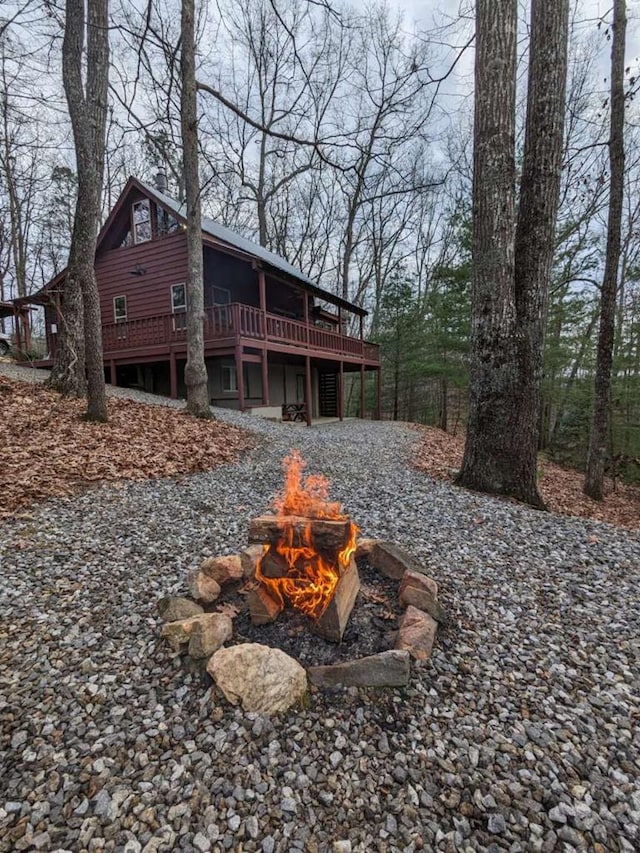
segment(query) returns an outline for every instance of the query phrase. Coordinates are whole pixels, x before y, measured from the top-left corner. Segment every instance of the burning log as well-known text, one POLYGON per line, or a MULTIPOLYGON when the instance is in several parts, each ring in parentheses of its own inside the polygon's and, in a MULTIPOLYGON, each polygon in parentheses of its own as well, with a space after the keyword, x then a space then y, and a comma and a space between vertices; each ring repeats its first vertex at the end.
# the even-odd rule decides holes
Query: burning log
POLYGON ((267 515, 253 519, 249 526, 249 543, 269 543, 275 546, 284 541, 290 540, 289 547, 296 548, 304 548, 311 540, 316 552, 331 560, 348 545, 351 537, 352 524, 349 518, 333 519, 267 515))
POLYGON ((276 601, 261 584, 254 589, 250 590, 247 596, 251 622, 255 625, 261 625, 271 623, 279 616, 283 609, 283 604, 276 601))
POLYGON ((323 612, 312 627, 312 632, 332 642, 340 642, 356 599, 360 586, 359 576, 354 557, 352 557, 349 565, 338 581, 332 597, 323 612))
POLYGON ((312 476, 302 480, 303 460, 295 450, 286 461, 285 489, 274 503, 277 514, 261 516, 252 520, 249 527, 250 547, 262 546, 263 552, 256 562, 254 578, 258 585, 256 592, 248 595, 252 622, 256 624, 272 621, 287 604, 316 620, 317 633, 336 642, 340 641, 359 588, 359 579, 353 555, 356 549, 357 528, 343 512, 340 504, 328 502, 328 482, 322 477, 312 476))

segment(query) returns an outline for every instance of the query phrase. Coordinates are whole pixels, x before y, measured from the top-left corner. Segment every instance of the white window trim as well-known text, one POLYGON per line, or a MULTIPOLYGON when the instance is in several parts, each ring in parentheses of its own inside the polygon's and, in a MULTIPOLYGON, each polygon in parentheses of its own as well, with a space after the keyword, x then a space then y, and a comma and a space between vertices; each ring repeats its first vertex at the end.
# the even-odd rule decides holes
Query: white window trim
POLYGON ((127 298, 126 295, 119 295, 114 297, 113 298, 113 308, 114 322, 123 322, 127 320, 128 314, 127 298), (116 309, 116 300, 120 299, 124 299, 124 316, 118 316, 116 309))
POLYGON ((170 285, 170 289, 171 307, 172 313, 181 313, 186 312, 187 308, 187 298, 186 283, 182 282, 179 282, 174 284, 170 285), (174 289, 178 287, 183 287, 185 300, 184 305, 176 308, 174 298, 174 289))
POLYGON ((225 393, 234 394, 238 392, 238 384, 237 369, 235 365, 230 364, 228 365, 222 365, 222 379, 221 383, 222 387, 222 392, 225 393), (234 387, 225 388, 225 379, 227 376, 233 379, 229 384, 231 385, 236 385, 234 387))
POLYGON ((131 220, 133 239, 133 243, 136 245, 152 241, 153 234, 152 232, 151 209, 151 202, 147 199, 141 199, 138 201, 132 203, 131 210, 131 220), (147 222, 136 222, 135 214, 136 206, 146 203, 149 215, 148 221, 149 231, 149 237, 145 237, 144 239, 138 239, 138 234, 137 230, 139 226, 147 222))

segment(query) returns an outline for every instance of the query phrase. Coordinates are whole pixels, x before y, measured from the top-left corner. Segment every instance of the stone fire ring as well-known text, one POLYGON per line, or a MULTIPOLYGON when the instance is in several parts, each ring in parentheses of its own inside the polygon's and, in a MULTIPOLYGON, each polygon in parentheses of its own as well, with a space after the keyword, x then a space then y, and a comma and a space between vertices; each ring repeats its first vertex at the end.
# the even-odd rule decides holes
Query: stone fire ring
POLYGON ((370 565, 386 577, 399 582, 399 602, 405 609, 400 621, 395 648, 372 655, 329 665, 303 667, 284 652, 255 643, 222 647, 233 636, 232 617, 218 612, 206 613, 203 607, 216 601, 224 585, 250 576, 261 549, 251 545, 239 555, 209 558, 190 577, 190 589, 193 599, 169 597, 160 600, 158 607, 164 623, 162 635, 176 652, 186 653, 198 662, 208 660, 206 668, 227 699, 234 704, 241 703, 245 711, 271 713, 284 710, 301 701, 307 690, 307 680, 319 688, 333 688, 339 686, 374 687, 402 687, 408 684, 411 658, 423 662, 430 657, 439 624, 447 620, 438 599, 436 582, 426 575, 424 568, 396 544, 374 539, 360 539, 357 544, 356 558, 366 558, 370 565))

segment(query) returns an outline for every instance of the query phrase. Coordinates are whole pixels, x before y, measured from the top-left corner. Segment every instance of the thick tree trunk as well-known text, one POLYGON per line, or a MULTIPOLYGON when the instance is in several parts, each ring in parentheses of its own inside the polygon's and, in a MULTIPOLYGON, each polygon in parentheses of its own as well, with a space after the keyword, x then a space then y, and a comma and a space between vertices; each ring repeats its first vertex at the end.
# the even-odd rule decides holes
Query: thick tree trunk
POLYGON ((600 318, 596 367, 594 405, 584 488, 585 494, 596 500, 603 500, 606 444, 610 418, 610 391, 615 322, 616 301, 621 244, 621 229, 624 187, 624 110, 625 106, 624 87, 624 65, 626 34, 626 0, 614 0, 613 15, 613 32, 611 62, 611 111, 609 149, 610 173, 610 189, 605 266, 601 296, 600 318))
POLYGON ((544 342, 550 277, 554 251, 556 221, 561 179, 564 128, 569 8, 569 0, 532 0, 530 54, 525 141, 515 248, 515 288, 519 350, 520 397, 515 410, 520 448, 519 475, 521 482, 520 498, 535 506, 543 507, 536 483, 540 420, 540 408, 544 342))
POLYGON ((476 0, 475 110, 473 201, 473 294, 470 379, 470 408, 463 464, 457 482, 465 487, 493 493, 511 493, 520 487, 517 477, 519 450, 513 402, 518 394, 516 311, 514 294, 515 180, 515 121, 517 0, 476 0))
POLYGON ((108 83, 109 46, 108 41, 108 0, 88 0, 86 24, 87 45, 86 60, 86 88, 82 79, 85 33, 85 0, 67 0, 63 56, 63 82, 73 130, 78 176, 78 189, 71 247, 63 300, 63 352, 57 358, 66 368, 53 374, 52 381, 63 392, 76 393, 84 387, 86 369, 87 408, 86 419, 96 421, 107 421, 107 414, 99 301, 94 265, 103 179, 108 83), (78 334, 83 329, 83 347, 79 346, 78 334), (73 350, 83 354, 73 361, 73 350), (70 344, 72 348, 71 359, 68 351, 70 344))
POLYGON ((86 383, 83 304, 82 292, 78 276, 71 273, 70 267, 64 285, 64 291, 57 304, 57 335, 55 359, 48 382, 49 386, 67 396, 84 396, 86 392, 86 383))
POLYGON ((182 89, 181 96, 181 120, 183 155, 183 166, 186 192, 188 265, 186 286, 187 292, 187 361, 185 369, 185 382, 187 389, 187 409, 192 415, 203 418, 211 416, 208 398, 208 380, 204 354, 204 304, 203 281, 203 252, 201 230, 201 207, 198 163, 197 98, 195 74, 194 0, 182 0, 181 35, 182 39, 181 62, 182 89))
POLYGON ((567 57, 568 0, 533 0, 527 116, 519 217, 516 228, 514 208, 514 146, 517 12, 515 0, 477 0, 477 21, 473 236, 473 309, 470 414, 463 466, 458 479, 459 484, 486 492, 513 496, 536 507, 543 508, 536 481, 543 341, 560 181, 567 57))

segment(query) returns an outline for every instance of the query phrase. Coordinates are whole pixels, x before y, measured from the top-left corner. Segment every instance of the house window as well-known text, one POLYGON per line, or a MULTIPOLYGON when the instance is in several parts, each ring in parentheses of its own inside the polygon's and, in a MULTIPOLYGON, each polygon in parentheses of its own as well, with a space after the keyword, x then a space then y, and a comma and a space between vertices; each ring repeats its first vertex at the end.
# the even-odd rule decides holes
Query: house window
POLYGON ((152 236, 150 208, 150 203, 147 198, 133 204, 132 212, 133 216, 133 229, 134 243, 138 244, 144 242, 151 240, 152 236))
POLYGON ((173 233, 179 230, 179 223, 168 211, 158 206, 157 209, 157 224, 158 236, 162 236, 168 234, 173 233))
POLYGON ((174 331, 182 330, 186 329, 186 311, 187 307, 186 296, 186 285, 183 283, 171 285, 171 305, 173 316, 173 325, 174 331))
POLYGON ((222 365, 222 391, 229 393, 238 391, 237 377, 237 373, 235 365, 222 365))
POLYGON ((171 285, 171 304, 173 313, 185 312, 187 307, 186 298, 186 285, 183 283, 171 285))
POLYGON ((119 322, 126 321, 127 317, 127 307, 126 296, 115 296, 113 300, 114 308, 114 321, 119 322))

